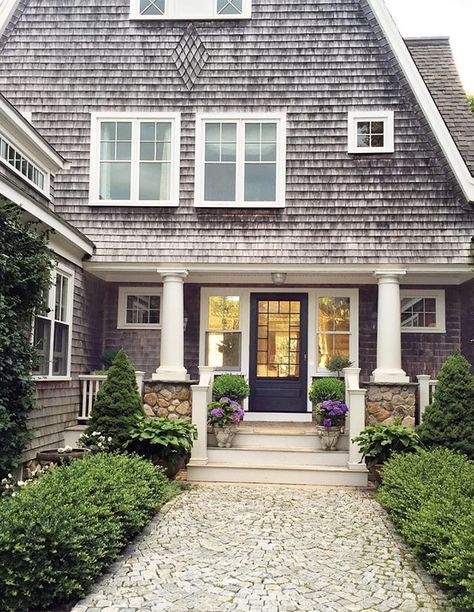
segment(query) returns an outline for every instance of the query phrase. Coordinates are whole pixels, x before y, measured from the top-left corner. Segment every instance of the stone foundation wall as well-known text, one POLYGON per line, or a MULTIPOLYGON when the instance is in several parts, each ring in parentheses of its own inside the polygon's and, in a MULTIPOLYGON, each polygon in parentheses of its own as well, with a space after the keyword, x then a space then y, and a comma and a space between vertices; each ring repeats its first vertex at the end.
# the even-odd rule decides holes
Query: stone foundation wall
POLYGON ((370 383, 367 385, 366 406, 366 423, 370 425, 378 423, 391 424, 397 418, 401 418, 403 426, 415 428, 416 398, 417 384, 395 385, 370 383))
POLYGON ((195 382, 174 382, 146 381, 144 385, 144 407, 145 413, 149 416, 167 417, 173 419, 187 417, 191 417, 192 405, 192 397, 191 384, 195 384, 195 382))

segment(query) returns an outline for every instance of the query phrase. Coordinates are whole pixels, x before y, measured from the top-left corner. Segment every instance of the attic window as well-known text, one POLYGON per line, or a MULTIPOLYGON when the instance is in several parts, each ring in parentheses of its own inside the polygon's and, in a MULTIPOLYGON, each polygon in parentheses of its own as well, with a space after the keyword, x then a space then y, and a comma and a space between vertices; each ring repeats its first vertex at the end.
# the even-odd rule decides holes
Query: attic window
POLYGON ((353 154, 358 153, 394 153, 394 115, 393 111, 361 111, 359 112, 349 112, 348 121, 348 152, 353 154))
POLYGON ((46 193, 47 187, 46 174, 42 171, 30 160, 0 134, 0 159, 6 163, 20 175, 42 191, 46 193))
POLYGON ((231 19, 242 19, 251 17, 251 0, 139 0, 131 0, 130 18, 136 20, 208 20, 231 19))

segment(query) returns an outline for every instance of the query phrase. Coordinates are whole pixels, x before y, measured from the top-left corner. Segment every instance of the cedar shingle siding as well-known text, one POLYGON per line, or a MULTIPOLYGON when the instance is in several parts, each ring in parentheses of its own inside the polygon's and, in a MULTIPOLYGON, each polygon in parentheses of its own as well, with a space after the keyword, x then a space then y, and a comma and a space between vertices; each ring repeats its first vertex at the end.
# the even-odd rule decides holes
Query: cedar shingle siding
POLYGON ((56 178, 56 209, 97 244, 97 261, 369 263, 470 263, 469 244, 474 225, 472 209, 463 205, 440 150, 420 118, 414 99, 399 82, 399 72, 391 53, 369 21, 364 0, 253 0, 252 20, 194 23, 210 57, 191 91, 187 89, 171 57, 187 27, 187 22, 129 22, 129 0, 65 2, 61 0, 29 0, 4 45, 0 70, 0 87, 17 107, 32 110, 34 123, 55 147, 71 161, 71 167, 56 178), (194 210, 194 112, 198 111, 286 111, 288 115, 287 205, 285 210, 194 210), (90 111, 105 110, 182 111, 181 187, 179 208, 88 208, 90 111), (396 154, 390 155, 348 156, 347 151, 347 113, 349 109, 394 109, 396 154))

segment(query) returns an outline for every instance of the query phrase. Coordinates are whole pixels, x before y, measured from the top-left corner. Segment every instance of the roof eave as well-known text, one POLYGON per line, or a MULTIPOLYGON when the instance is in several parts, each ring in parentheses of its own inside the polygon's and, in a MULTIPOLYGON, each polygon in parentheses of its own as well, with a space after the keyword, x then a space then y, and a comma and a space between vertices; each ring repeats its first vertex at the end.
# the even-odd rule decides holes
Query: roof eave
POLYGON ((425 117, 433 132, 465 196, 469 202, 474 202, 474 178, 470 172, 442 116, 408 49, 408 48, 383 0, 367 0, 370 7, 398 62, 423 112, 425 117))

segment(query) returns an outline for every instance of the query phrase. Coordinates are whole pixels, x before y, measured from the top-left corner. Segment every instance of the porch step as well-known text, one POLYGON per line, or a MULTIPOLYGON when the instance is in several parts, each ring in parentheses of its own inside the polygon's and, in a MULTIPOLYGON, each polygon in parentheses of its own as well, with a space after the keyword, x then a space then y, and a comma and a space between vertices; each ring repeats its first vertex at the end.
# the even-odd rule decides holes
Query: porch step
POLYGON ((249 411, 245 413, 245 422, 263 422, 261 421, 275 423, 282 422, 307 423, 312 421, 312 413, 310 412, 297 413, 291 412, 251 412, 249 411))
POLYGON ((359 471, 342 467, 326 466, 311 466, 297 465, 273 466, 257 464, 251 465, 210 462, 206 465, 196 465, 188 464, 187 471, 187 481, 200 482, 258 483, 273 484, 338 486, 357 487, 367 487, 367 471, 363 468, 359 471))
POLYGON ((64 431, 64 446, 69 446, 76 449, 78 441, 80 437, 84 432, 88 426, 85 424, 78 424, 67 428, 64 431))
MULTIPOLYGON (((306 431, 295 429, 294 433, 287 429, 262 431, 258 429, 253 430, 239 427, 233 441, 233 446, 237 448, 247 448, 284 449, 320 451, 321 447, 320 440, 313 428, 306 431)), ((349 442, 347 433, 340 436, 337 445, 338 451, 347 451, 349 447, 349 442)), ((217 447, 215 436, 209 432, 208 437, 208 442, 210 447, 217 447)))
POLYGON ((329 466, 338 467, 346 466, 348 461, 348 452, 340 451, 329 452, 325 451, 300 448, 280 448, 244 447, 238 447, 234 446, 231 448, 208 448, 208 455, 210 463, 223 464, 254 465, 254 464, 274 466, 290 466, 294 465, 307 466, 329 466))

